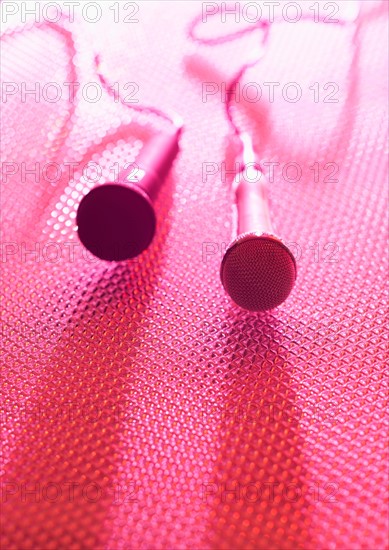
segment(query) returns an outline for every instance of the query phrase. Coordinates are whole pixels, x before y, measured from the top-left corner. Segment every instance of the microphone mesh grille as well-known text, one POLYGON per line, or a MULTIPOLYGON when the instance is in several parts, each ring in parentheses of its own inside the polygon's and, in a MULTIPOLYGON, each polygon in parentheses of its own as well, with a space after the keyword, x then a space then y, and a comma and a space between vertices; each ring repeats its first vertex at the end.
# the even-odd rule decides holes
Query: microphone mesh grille
POLYGON ((221 278, 224 288, 236 304, 245 309, 252 311, 262 311, 272 309, 281 304, 289 295, 294 285, 296 277, 296 265, 292 254, 282 242, 271 236, 261 236, 254 234, 245 234, 232 243, 224 256, 221 269, 221 278))

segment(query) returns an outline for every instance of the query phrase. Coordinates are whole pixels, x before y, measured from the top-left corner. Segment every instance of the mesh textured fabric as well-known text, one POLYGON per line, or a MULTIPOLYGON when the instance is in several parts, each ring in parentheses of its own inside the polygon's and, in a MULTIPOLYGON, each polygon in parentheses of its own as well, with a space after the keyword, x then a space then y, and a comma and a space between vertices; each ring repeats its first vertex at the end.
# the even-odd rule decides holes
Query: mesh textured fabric
MULTIPOLYGON (((3 368, 2 549, 264 548, 382 549, 388 547, 385 348, 386 268, 386 57, 387 16, 385 2, 363 2, 359 58, 352 60, 351 29, 339 25, 303 23, 275 25, 264 61, 247 74, 246 83, 280 82, 273 101, 238 101, 235 113, 267 163, 276 162, 271 189, 271 208, 277 232, 297 255, 297 282, 287 302, 269 313, 250 313, 235 306, 224 292, 219 277, 221 257, 232 236, 231 189, 220 170, 203 178, 203 162, 220 164, 229 158, 228 131, 220 89, 251 52, 256 33, 214 48, 188 43, 184 29, 202 6, 197 2, 139 2, 138 24, 115 23, 107 2, 100 22, 89 23, 80 17, 70 25, 75 45, 69 45, 66 35, 50 27, 30 26, 2 38, 2 80, 20 86, 3 104, 2 158, 7 169, 2 196, 3 226, 2 244, 3 368), (129 262, 107 263, 85 253, 78 240, 74 222, 79 201, 96 183, 98 168, 82 169, 92 160, 101 167, 100 183, 112 180, 112 166, 134 161, 148 137, 167 125, 154 114, 134 113, 105 93, 94 103, 83 98, 82 86, 97 80, 93 64, 94 53, 100 53, 106 77, 125 95, 127 82, 136 82, 138 103, 177 110, 186 122, 179 155, 157 201, 158 228, 153 243, 142 256, 129 262), (28 95, 22 102, 20 90, 23 80, 29 90, 36 83, 58 82, 63 96, 54 103, 28 95), (304 92, 299 102, 287 102, 279 91, 286 82, 298 82, 304 92), (291 161, 302 167, 299 182, 292 171, 283 177, 282 168, 291 161), (203 82, 216 83, 220 91, 202 100, 203 82), (67 100, 71 79, 82 84, 73 102, 67 100), (322 101, 335 88, 323 86, 335 81, 339 103, 322 101), (320 100, 316 103, 310 86, 319 82, 320 100), (25 173, 39 163, 37 175, 25 173)), ((214 23, 212 28, 223 34, 228 25, 214 23)))

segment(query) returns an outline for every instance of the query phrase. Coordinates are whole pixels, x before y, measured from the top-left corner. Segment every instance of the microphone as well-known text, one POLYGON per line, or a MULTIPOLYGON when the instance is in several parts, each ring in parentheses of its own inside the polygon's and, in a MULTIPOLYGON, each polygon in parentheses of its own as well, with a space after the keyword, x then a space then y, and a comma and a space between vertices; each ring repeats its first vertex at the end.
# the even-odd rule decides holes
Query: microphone
POLYGON ((244 309, 251 311, 264 311, 272 309, 281 304, 289 295, 294 285, 297 274, 296 262, 292 253, 279 237, 274 234, 270 216, 267 191, 267 182, 258 162, 256 162, 250 139, 247 135, 241 135, 244 146, 243 163, 244 169, 238 173, 235 179, 235 195, 238 218, 238 235, 227 248, 222 260, 220 274, 222 284, 225 290, 236 304, 244 309))
POLYGON ((87 249, 98 258, 109 261, 120 261, 136 257, 147 248, 153 239, 156 227, 156 217, 153 203, 162 185, 179 150, 178 143, 182 128, 177 128, 174 133, 156 135, 143 147, 135 164, 120 173, 118 179, 119 183, 107 183, 93 188, 81 201, 78 208, 76 221, 80 240, 87 249))

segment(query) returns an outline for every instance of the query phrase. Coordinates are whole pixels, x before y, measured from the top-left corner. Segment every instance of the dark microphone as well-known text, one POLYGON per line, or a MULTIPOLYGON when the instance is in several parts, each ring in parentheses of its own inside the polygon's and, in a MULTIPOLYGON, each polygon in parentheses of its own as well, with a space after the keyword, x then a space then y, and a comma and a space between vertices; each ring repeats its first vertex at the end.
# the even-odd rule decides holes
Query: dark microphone
POLYGON ((255 155, 251 148, 247 153, 250 146, 246 141, 246 151, 244 159, 244 168, 237 176, 235 182, 235 193, 238 222, 238 235, 229 245, 224 255, 221 266, 220 274, 223 287, 236 304, 249 311, 263 311, 275 308, 283 302, 289 295, 294 285, 297 275, 296 262, 292 253, 279 237, 274 234, 270 216, 267 191, 267 183, 258 163, 255 162, 255 155))
POLYGON ((162 185, 179 150, 178 143, 182 128, 178 128, 174 133, 156 135, 145 145, 135 163, 120 173, 118 179, 118 183, 108 183, 95 187, 81 200, 77 213, 78 235, 84 246, 94 255, 104 260, 113 261, 120 261, 136 257, 148 247, 152 240, 156 229, 156 217, 153 203, 162 185))

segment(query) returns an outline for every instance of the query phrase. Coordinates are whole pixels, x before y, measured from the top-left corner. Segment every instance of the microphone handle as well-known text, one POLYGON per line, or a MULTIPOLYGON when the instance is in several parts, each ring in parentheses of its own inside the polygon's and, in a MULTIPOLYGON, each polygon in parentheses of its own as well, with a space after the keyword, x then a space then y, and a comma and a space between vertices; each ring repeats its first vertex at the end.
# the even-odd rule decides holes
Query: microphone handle
POLYGON ((153 201, 156 197, 161 186, 170 169, 173 162, 179 150, 178 142, 181 132, 181 127, 173 133, 162 133, 152 137, 150 141, 145 144, 138 157, 135 163, 128 168, 122 171, 119 175, 119 183, 140 188, 153 201))
POLYGON ((273 234, 274 232, 271 221, 269 209, 268 192, 268 187, 266 179, 263 173, 252 167, 244 170, 237 175, 237 185, 235 189, 236 202, 238 214, 238 234, 252 232, 273 234))

